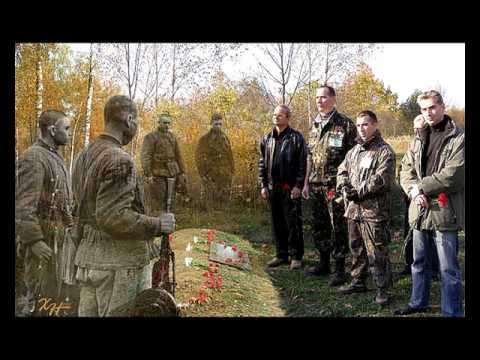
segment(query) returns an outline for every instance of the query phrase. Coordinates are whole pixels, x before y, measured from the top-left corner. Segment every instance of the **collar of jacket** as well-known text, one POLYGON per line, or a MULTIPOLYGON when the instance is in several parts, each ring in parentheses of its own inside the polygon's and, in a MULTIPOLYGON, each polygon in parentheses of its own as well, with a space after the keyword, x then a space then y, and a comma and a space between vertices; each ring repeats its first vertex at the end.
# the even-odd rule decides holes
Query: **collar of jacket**
POLYGON ((58 155, 60 155, 59 154, 56 148, 50 145, 42 139, 40 138, 38 138, 36 142, 37 145, 46 149, 58 155))
POLYGON ((114 136, 110 134, 106 133, 101 133, 99 136, 99 138, 103 139, 113 143, 116 145, 119 145, 117 146, 122 147, 122 144, 120 140, 114 136))
POLYGON ((379 130, 377 129, 374 133, 371 138, 366 140, 367 141, 363 141, 361 137, 358 135, 355 140, 360 145, 365 149, 368 149, 377 144, 382 140, 381 134, 379 130))
MULTIPOLYGON (((458 129, 454 121, 449 116, 445 114, 443 117, 447 119, 447 123, 445 127, 446 134, 445 137, 446 138, 453 136, 457 133, 458 129)), ((426 139, 426 137, 428 133, 427 128, 422 128, 424 129, 418 129, 416 132, 416 137, 421 140, 422 143, 424 143, 426 139)))
MULTIPOLYGON (((288 124, 287 126, 282 133, 284 134, 283 137, 284 138, 289 135, 292 131, 292 129, 288 124)), ((275 138, 276 131, 276 127, 274 127, 271 132, 271 137, 274 138, 275 138)))

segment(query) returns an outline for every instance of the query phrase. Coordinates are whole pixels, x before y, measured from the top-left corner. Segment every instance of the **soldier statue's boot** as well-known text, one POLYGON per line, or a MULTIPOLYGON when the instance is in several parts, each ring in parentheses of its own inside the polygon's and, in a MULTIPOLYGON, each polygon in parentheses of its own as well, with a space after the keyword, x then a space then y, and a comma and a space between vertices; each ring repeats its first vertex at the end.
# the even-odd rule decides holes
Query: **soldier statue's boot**
POLYGON ((309 267, 305 270, 307 275, 315 276, 328 275, 331 273, 330 266, 330 253, 320 253, 320 263, 314 266, 309 267))
POLYGON ((335 272, 331 278, 329 282, 329 286, 333 287, 338 286, 344 284, 347 280, 347 276, 345 272, 345 259, 343 258, 341 259, 337 259, 335 263, 335 272))
POLYGON ((385 289, 380 289, 380 287, 377 291, 374 301, 379 305, 383 306, 387 304, 389 302, 389 298, 387 293, 385 289))

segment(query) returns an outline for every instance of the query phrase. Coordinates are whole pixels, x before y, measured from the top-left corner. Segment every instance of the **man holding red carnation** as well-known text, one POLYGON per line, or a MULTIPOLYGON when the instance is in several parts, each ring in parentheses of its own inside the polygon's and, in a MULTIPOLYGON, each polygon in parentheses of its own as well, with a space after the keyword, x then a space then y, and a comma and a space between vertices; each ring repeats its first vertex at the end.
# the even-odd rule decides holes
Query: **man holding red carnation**
POLYGON ((463 316, 462 301, 462 278, 458 258, 458 231, 464 229, 464 175, 465 168, 464 131, 456 126, 455 122, 445 113, 445 106, 441 95, 437 91, 431 90, 420 95, 417 100, 422 112, 414 121, 416 135, 402 161, 402 169, 400 175, 401 186, 411 199, 409 210, 409 221, 413 229, 414 261, 412 265, 412 292, 410 301, 406 308, 395 310, 394 315, 403 315, 427 311, 428 307, 431 278, 431 270, 433 246, 437 249, 440 266, 441 280, 441 315, 454 317, 463 316))

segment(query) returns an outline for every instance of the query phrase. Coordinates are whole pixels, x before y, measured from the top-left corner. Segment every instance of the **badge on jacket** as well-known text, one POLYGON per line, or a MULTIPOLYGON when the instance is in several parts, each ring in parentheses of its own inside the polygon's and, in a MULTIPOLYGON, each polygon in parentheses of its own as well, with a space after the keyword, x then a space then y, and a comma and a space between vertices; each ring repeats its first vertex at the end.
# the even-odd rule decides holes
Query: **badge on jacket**
POLYGON ((344 132, 340 131, 336 131, 329 134, 329 145, 330 147, 334 147, 341 148, 343 143, 344 132))
POLYGON ((373 158, 367 155, 361 160, 360 167, 363 168, 367 169, 370 168, 373 161, 373 158))

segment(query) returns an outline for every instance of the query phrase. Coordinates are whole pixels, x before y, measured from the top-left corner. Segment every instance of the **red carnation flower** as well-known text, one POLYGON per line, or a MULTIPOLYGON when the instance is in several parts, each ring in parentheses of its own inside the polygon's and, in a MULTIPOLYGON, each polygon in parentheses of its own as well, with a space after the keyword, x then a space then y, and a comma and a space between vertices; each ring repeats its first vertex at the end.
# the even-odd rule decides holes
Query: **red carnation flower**
POLYGON ((290 188, 289 184, 285 183, 283 184, 282 185, 282 189, 286 191, 289 191, 290 189, 290 188))
POLYGON ((438 195, 438 201, 440 206, 444 208, 446 208, 447 207, 448 199, 445 193, 443 192, 438 195))
POLYGON ((235 253, 237 250, 237 246, 235 245, 234 246, 233 244, 232 249, 235 253))
POLYGON ((329 201, 332 200, 335 194, 335 192, 333 189, 329 191, 328 190, 327 197, 329 201))

